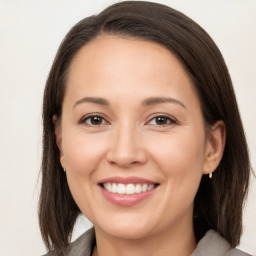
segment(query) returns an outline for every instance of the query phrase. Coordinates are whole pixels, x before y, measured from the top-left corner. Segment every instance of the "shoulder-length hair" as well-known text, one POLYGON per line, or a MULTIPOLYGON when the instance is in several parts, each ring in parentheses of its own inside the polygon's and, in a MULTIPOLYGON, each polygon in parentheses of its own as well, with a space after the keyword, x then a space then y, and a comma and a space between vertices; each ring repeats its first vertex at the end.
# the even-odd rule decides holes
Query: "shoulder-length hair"
POLYGON ((203 175, 194 203, 194 228, 196 239, 200 240, 207 230, 214 229, 218 232, 234 247, 239 243, 242 230, 242 213, 244 200, 247 194, 250 172, 250 165, 246 140, 230 76, 222 55, 210 36, 195 22, 183 14, 167 6, 151 2, 137 1, 125 1, 110 6, 97 15, 88 17, 82 20, 73 27, 66 36, 60 46, 49 74, 44 93, 43 108, 43 153, 41 170, 42 174, 42 183, 39 207, 39 220, 42 237, 48 250, 54 249, 59 251, 69 244, 75 222, 81 212, 71 195, 64 172, 60 163, 60 153, 56 143, 53 120, 54 115, 61 119, 63 98, 65 93, 66 81, 71 63, 74 57, 81 48, 98 36, 103 34, 138 38, 144 40, 152 41, 162 45, 170 50, 177 57, 192 80, 200 101, 205 124, 210 126, 219 120, 223 120, 226 126, 226 145, 222 159, 214 174, 213 180, 203 175))

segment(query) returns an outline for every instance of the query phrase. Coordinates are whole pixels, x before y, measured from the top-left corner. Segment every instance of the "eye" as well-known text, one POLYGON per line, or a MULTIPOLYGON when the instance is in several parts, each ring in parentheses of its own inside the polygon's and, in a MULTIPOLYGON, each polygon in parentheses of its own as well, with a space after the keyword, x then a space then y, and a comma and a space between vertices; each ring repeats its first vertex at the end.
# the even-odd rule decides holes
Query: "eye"
POLYGON ((158 115, 160 116, 156 116, 149 121, 148 124, 153 125, 157 125, 161 126, 168 125, 174 123, 176 123, 174 119, 173 119, 168 116, 162 115, 158 115))
POLYGON ((102 117, 98 115, 89 115, 91 116, 87 116, 83 118, 82 119, 79 123, 83 123, 89 126, 96 126, 105 125, 109 123, 102 117))

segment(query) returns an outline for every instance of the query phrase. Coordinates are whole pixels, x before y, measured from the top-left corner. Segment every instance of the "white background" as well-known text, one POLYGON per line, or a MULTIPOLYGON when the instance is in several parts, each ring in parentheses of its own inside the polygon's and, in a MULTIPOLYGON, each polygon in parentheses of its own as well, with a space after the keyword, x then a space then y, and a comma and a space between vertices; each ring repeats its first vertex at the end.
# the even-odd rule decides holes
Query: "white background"
MULTIPOLYGON (((115 1, 107 0, 43 0, 39 1, 19 0, 0 0, 0 153, 1 160, 0 173, 0 256, 23 256, 42 255, 45 251, 40 235, 37 218, 37 205, 40 183, 37 179, 40 167, 41 147, 41 110, 44 85, 53 59, 59 44, 69 29, 77 22, 86 16, 97 13, 115 1)), ((213 38, 222 52, 229 68, 236 92, 248 140, 253 165, 256 170, 256 118, 255 114, 256 110, 256 0, 217 0, 213 1, 205 0, 176 0, 164 1, 157 1, 167 4, 185 13, 201 25, 213 38)), ((240 247, 250 253, 256 255, 256 181, 252 185, 245 211, 244 220, 244 232, 240 247)), ((83 218, 75 228, 75 237, 79 235, 89 224, 83 218)))

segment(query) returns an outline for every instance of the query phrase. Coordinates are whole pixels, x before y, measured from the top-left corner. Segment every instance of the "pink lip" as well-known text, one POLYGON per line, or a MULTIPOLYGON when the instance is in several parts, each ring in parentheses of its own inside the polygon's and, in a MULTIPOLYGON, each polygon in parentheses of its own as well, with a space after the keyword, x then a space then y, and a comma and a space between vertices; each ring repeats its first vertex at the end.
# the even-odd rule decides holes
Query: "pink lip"
POLYGON ((157 182, 150 180, 134 176, 128 177, 120 177, 116 176, 118 177, 112 177, 104 179, 99 181, 98 184, 109 183, 113 183, 130 184, 157 184, 157 182))
POLYGON ((111 183, 132 184, 160 184, 154 181, 142 178, 133 176, 129 176, 131 177, 112 177, 101 180, 98 183, 104 197, 109 201, 119 206, 132 206, 138 203, 152 195, 156 190, 156 188, 152 189, 152 190, 135 194, 131 195, 122 194, 112 193, 104 189, 102 186, 103 183, 111 183))
POLYGON ((156 190, 155 188, 149 191, 144 192, 136 194, 131 195, 121 194, 112 193, 106 190, 102 187, 100 185, 100 188, 105 198, 112 203, 113 203, 119 206, 124 206, 129 207, 127 206, 132 206, 138 203, 152 195, 155 191, 156 190))

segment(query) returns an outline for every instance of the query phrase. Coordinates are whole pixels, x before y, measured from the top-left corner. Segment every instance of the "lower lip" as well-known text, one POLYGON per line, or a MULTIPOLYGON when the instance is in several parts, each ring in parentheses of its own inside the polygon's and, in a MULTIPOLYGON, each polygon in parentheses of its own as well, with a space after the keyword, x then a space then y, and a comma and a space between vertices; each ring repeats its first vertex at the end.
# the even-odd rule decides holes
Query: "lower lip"
POLYGON ((112 193, 106 190, 100 186, 102 192, 105 198, 112 203, 113 203, 119 206, 132 206, 138 203, 152 195, 155 191, 155 188, 151 190, 145 192, 133 194, 131 195, 122 194, 112 193))

